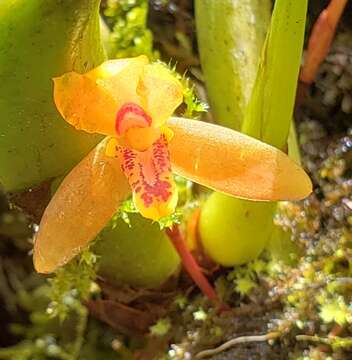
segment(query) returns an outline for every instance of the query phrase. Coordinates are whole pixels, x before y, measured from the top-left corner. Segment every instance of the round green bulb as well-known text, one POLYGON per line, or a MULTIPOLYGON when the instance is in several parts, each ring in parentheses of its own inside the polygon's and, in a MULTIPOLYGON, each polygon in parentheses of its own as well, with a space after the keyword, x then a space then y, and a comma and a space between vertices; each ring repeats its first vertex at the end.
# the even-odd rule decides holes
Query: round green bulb
POLYGON ((246 263, 256 258, 263 250, 270 236, 272 224, 272 217, 268 216, 271 207, 274 208, 275 203, 253 202, 248 206, 249 201, 242 200, 234 198, 218 193, 213 193, 207 200, 202 209, 199 221, 199 230, 202 245, 206 253, 216 262, 224 266, 232 266, 246 263))
POLYGON ((161 230, 158 224, 144 218, 138 214, 129 214, 131 228, 123 219, 118 219, 107 226, 101 233, 101 238, 94 246, 93 251, 100 257, 99 266, 99 275, 111 282, 118 285, 126 284, 137 287, 154 288, 160 286, 172 275, 178 270, 180 262, 179 257, 165 232, 161 230))

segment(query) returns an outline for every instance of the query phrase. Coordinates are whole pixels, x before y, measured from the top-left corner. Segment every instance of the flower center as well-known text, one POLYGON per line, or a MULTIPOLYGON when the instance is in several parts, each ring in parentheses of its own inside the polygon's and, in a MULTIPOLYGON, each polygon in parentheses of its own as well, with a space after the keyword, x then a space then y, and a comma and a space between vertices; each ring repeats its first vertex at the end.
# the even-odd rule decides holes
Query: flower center
POLYGON ((115 127, 119 140, 120 145, 129 148, 142 152, 148 149, 160 136, 160 129, 152 127, 152 119, 145 111, 145 110, 135 103, 126 103, 118 110, 116 117, 115 127))
POLYGON ((143 128, 150 127, 152 123, 151 117, 138 105, 134 103, 126 103, 121 107, 117 113, 116 117, 115 128, 118 135, 124 135, 129 129, 134 128, 143 128))

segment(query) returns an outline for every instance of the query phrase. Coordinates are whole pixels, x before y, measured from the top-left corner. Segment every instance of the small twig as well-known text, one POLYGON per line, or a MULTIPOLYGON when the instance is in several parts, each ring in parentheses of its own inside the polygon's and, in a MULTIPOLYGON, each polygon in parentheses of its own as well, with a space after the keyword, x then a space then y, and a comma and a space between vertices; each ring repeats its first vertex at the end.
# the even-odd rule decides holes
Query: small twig
POLYGON ((306 51, 305 61, 301 71, 300 78, 301 81, 309 85, 313 83, 315 79, 320 66, 329 52, 332 41, 334 37, 337 25, 347 3, 347 0, 331 0, 330 3, 326 9, 322 11, 314 25, 309 39, 307 53, 306 51))
POLYGON ((234 346, 238 344, 244 343, 255 342, 263 342, 275 339, 279 337, 281 333, 277 332, 273 332, 266 334, 262 335, 248 336, 243 336, 232 339, 213 349, 210 349, 199 352, 195 357, 196 359, 200 359, 215 355, 225 351, 234 346))
POLYGON ((222 304, 216 293, 214 289, 209 282, 202 272, 198 264, 188 249, 183 236, 178 225, 173 225, 173 227, 166 229, 166 232, 179 255, 182 261, 184 267, 188 273, 197 285, 208 298, 217 306, 222 304))

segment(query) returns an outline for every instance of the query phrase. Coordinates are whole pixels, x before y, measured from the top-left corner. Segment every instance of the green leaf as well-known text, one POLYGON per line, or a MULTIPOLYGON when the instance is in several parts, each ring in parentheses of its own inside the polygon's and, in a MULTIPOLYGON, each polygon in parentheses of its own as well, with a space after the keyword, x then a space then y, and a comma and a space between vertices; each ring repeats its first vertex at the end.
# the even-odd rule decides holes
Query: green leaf
MULTIPOLYGON (((279 148, 284 149, 286 145, 292 117, 303 45, 307 4, 307 0, 276 0, 269 29, 262 54, 254 87, 242 126, 242 131, 247 134, 279 148)), ((255 258, 263 249, 268 242, 273 233, 273 224, 272 219, 276 207, 276 203, 260 203, 231 198, 223 194, 215 193, 208 198, 203 207, 200 220, 200 234, 204 245, 213 242, 209 229, 219 229, 219 238, 216 238, 217 245, 226 249, 226 265, 230 265, 228 254, 232 254, 231 260, 233 265, 245 263, 255 258), (252 221, 248 221, 246 214, 251 214, 252 221), (224 236, 224 234, 232 234, 232 236, 224 236), (235 242, 233 235, 236 231, 235 242), (240 253, 246 255, 238 257, 240 253), (206 217, 207 213, 212 215, 206 217), (202 223, 207 225, 202 227, 202 223)), ((227 101, 214 96, 211 101, 227 101)), ((212 256, 210 246, 206 251, 212 256)), ((219 88, 223 85, 217 80, 217 85, 219 88)), ((219 43, 224 39, 219 34, 219 43)), ((229 70, 227 76, 234 76, 229 70)), ((218 257, 217 262, 222 263, 218 257)), ((232 102, 236 103, 235 97, 232 102)))
POLYGON ((218 124, 239 130, 243 121, 246 108, 249 100, 256 76, 259 58, 270 19, 271 0, 196 0, 195 5, 197 37, 203 73, 212 110, 218 124))
POLYGON ((243 132, 281 149, 285 148, 292 118, 304 39, 305 23, 308 0, 277 0, 275 4, 270 27, 265 43, 259 66, 257 77, 242 128, 243 132))

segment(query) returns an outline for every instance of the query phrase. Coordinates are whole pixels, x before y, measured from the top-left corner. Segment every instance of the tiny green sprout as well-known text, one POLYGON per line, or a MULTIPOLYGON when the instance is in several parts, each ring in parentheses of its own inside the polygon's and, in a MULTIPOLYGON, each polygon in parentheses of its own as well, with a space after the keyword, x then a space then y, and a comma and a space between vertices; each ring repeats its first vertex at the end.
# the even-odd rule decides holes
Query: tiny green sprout
POLYGON ((178 79, 183 87, 183 101, 186 106, 186 108, 182 116, 191 119, 198 118, 201 113, 208 111, 209 105, 199 100, 196 94, 194 85, 186 74, 180 75, 176 69, 176 65, 169 63, 167 66, 170 71, 172 72, 176 79, 178 79))
POLYGON ((344 301, 342 297, 340 297, 334 300, 334 301, 323 304, 320 309, 320 313, 319 314, 322 320, 326 323, 334 322, 342 326, 342 325, 347 324, 346 323, 351 316, 350 311, 344 301))
POLYGON ((296 322, 296 326, 300 329, 302 329, 300 330, 304 329, 305 325, 303 321, 301 320, 297 320, 296 322))
POLYGON ((253 288, 254 288, 258 285, 248 276, 241 278, 235 280, 236 288, 235 286, 236 291, 240 293, 241 296, 244 296, 249 294, 253 288))
POLYGON ((184 117, 193 118, 198 117, 200 113, 205 112, 207 112, 208 108, 207 104, 199 100, 195 94, 195 90, 194 85, 190 85, 190 81, 186 76, 182 76, 184 77, 180 78, 182 85, 183 83, 184 90, 183 94, 184 98, 184 102, 186 105, 186 109, 183 115, 184 117))
POLYGON ((177 175, 174 174, 174 177, 178 191, 179 197, 178 203, 178 207, 183 206, 190 206, 190 204, 194 203, 194 195, 192 191, 193 187, 193 182, 181 176, 177 175))
POLYGON ((298 304, 301 297, 301 292, 297 291, 295 291, 287 296, 286 301, 292 306, 296 306, 298 304))
POLYGON ((130 223, 129 213, 138 213, 138 211, 134 205, 134 204, 131 198, 126 200, 120 205, 120 206, 118 211, 112 219, 111 222, 112 230, 113 228, 114 230, 118 223, 118 218, 121 218, 130 228, 131 226, 131 221, 130 223))
POLYGON ((268 264, 262 260, 260 259, 256 259, 248 264, 248 268, 252 270, 258 275, 259 275, 267 271, 268 264))
POLYGON ((168 216, 162 218, 158 220, 159 226, 160 226, 160 230, 163 230, 167 228, 171 228, 174 224, 180 224, 182 215, 181 212, 177 211, 172 214, 168 216))
POLYGON ((205 309, 199 308, 197 311, 193 312, 193 314, 194 320, 199 321, 204 321, 208 318, 208 314, 203 310, 205 309))
POLYGON ((185 309, 188 302, 188 300, 185 296, 181 295, 179 295, 175 298, 174 302, 177 307, 182 310, 185 309))
POLYGON ((219 326, 215 326, 211 328, 211 332, 214 337, 219 337, 223 336, 223 331, 221 327, 219 326))
POLYGON ((257 281, 257 276, 267 270, 268 265, 263 260, 258 259, 251 262, 246 265, 241 267, 237 267, 232 271, 228 274, 227 279, 233 282, 235 286, 235 290, 242 296, 248 295, 252 289, 257 286, 256 279, 257 281))
POLYGON ((170 331, 171 327, 171 322, 169 318, 164 318, 159 320, 158 320, 156 324, 155 324, 149 328, 150 332, 151 335, 160 337, 165 335, 170 331))

